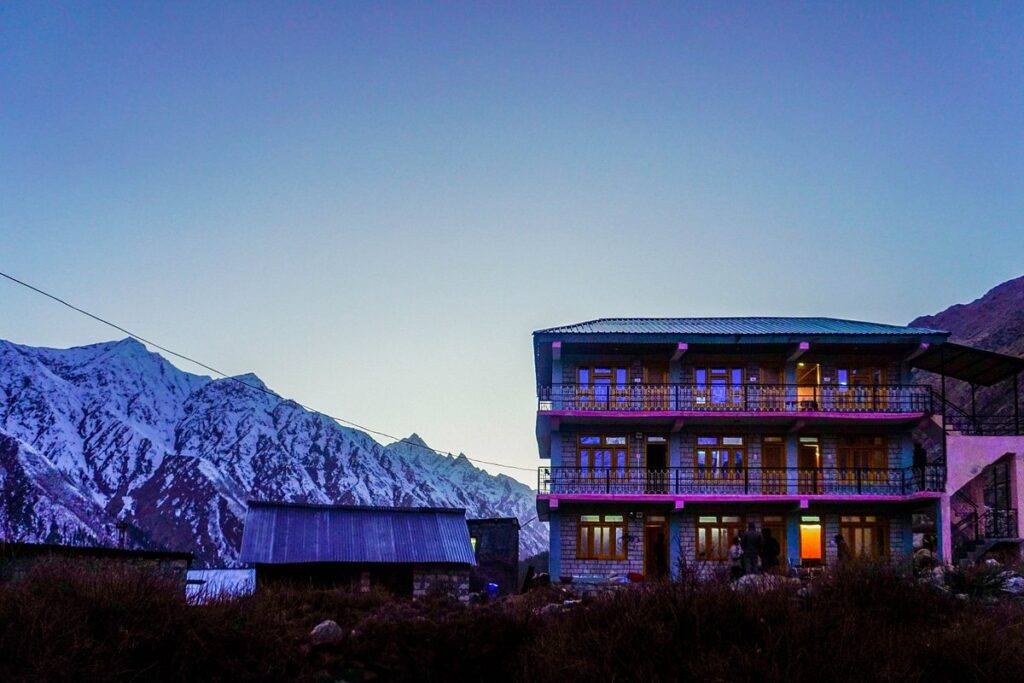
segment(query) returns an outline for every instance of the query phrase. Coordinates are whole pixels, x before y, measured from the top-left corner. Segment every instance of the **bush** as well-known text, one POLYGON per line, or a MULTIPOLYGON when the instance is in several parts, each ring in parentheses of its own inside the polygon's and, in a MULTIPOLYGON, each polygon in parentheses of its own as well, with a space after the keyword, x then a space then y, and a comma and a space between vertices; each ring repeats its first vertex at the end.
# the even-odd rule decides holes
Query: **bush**
POLYGON ((726 581, 684 581, 631 587, 560 607, 567 594, 558 586, 484 605, 468 606, 440 597, 417 600, 333 590, 261 589, 256 595, 188 606, 177 588, 138 572, 85 573, 71 564, 42 567, 24 581, 0 586, 0 680, 7 681, 294 681, 378 680, 383 681, 681 681, 1024 681, 1019 645, 1024 634, 1024 606, 1012 599, 991 606, 962 600, 915 582, 911 576, 886 565, 852 563, 805 586, 789 585, 767 591, 738 591, 726 581), (345 635, 339 643, 310 647, 308 632, 326 618, 337 621, 345 635))

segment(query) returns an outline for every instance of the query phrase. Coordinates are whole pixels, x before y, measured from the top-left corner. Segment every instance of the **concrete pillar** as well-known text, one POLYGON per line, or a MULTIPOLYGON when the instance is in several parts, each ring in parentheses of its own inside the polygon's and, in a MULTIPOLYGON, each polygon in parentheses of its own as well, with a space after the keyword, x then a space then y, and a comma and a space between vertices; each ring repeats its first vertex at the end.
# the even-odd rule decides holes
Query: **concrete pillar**
POLYGON ((799 534, 800 514, 800 510, 788 513, 786 517, 786 543, 789 567, 798 566, 800 562, 800 538, 799 534))
POLYGON ((785 437, 785 465, 787 468, 787 493, 792 494, 797 493, 798 487, 798 479, 797 475, 799 442, 797 433, 788 433, 785 437))
POLYGON ((949 494, 943 494, 939 500, 935 502, 935 518, 937 539, 936 548, 941 562, 952 562, 952 545, 951 526, 952 520, 950 498, 949 494))
POLYGON ((669 568, 670 576, 674 579, 679 579, 682 517, 682 510, 672 512, 669 518, 669 568))
POLYGON ((553 584, 558 582, 561 572, 561 546, 560 523, 560 512, 556 510, 549 511, 549 574, 553 584))

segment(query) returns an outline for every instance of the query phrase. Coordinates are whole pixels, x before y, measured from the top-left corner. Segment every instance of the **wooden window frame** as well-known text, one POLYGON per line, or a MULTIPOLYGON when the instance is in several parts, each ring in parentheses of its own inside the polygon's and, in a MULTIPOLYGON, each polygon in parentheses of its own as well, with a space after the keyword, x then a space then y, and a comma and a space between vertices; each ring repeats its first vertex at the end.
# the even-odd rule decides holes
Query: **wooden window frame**
POLYGON ((618 479, 628 479, 631 468, 630 455, 631 440, 629 435, 618 433, 581 432, 576 435, 576 466, 584 479, 603 478, 607 476, 618 479), (595 451, 612 451, 613 461, 609 466, 597 466, 593 455, 595 451), (614 455, 616 450, 621 450, 624 455, 624 461, 621 467, 614 462, 614 455), (596 437, 600 438, 600 444, 583 444, 583 438, 596 437), (590 452, 590 463, 584 466, 582 454, 585 450, 590 452), (609 444, 608 439, 624 439, 624 444, 609 444))
POLYGON ((871 515, 859 514, 857 515, 840 515, 839 522, 839 533, 845 540, 853 557, 865 557, 875 559, 883 559, 889 557, 890 547, 890 526, 888 517, 880 515, 871 515), (877 534, 879 546, 873 544, 871 555, 857 550, 856 530, 871 529, 877 534))
POLYGON ((836 447, 836 465, 838 478, 841 483, 851 483, 856 481, 860 470, 860 481, 867 483, 887 483, 889 464, 888 441, 884 435, 844 435, 838 437, 836 447))
POLYGON ((578 519, 576 539, 576 558, 583 560, 626 560, 628 555, 628 534, 627 519, 625 515, 581 515, 578 519), (595 549, 595 539, 605 535, 610 539, 608 545, 609 552, 605 553, 595 549), (617 548, 616 538, 622 539, 617 548))
POLYGON ((698 561, 725 562, 729 559, 728 554, 734 538, 741 537, 746 527, 746 521, 742 515, 698 515, 694 528, 695 548, 695 556, 698 561), (712 554, 714 545, 712 540, 713 536, 719 536, 719 552, 716 556, 712 554), (704 537, 702 546, 702 530, 704 537), (737 521, 725 521, 727 519, 737 521))
POLYGON ((618 362, 596 363, 575 366, 576 396, 580 408, 627 409, 630 403, 631 387, 631 367, 618 362), (581 371, 587 371, 587 382, 580 380, 581 371), (620 381, 619 372, 624 373, 624 378, 620 381), (598 370, 602 371, 599 378, 598 370))
POLYGON ((713 363, 693 366, 693 383, 694 405, 705 408, 717 406, 726 408, 742 407, 744 402, 744 388, 748 381, 748 369, 746 365, 737 365, 730 363, 719 364, 713 363), (724 400, 716 400, 716 391, 723 392, 724 400), (698 381, 698 374, 704 372, 704 382, 698 381), (725 379, 724 383, 715 384, 714 379, 725 379), (734 381, 737 372, 739 375, 739 382, 734 381), (716 373, 716 369, 722 372, 716 373))
POLYGON ((743 481, 745 473, 749 466, 749 446, 746 435, 699 434, 695 436, 693 460, 694 479, 699 482, 721 483, 743 481), (710 452, 714 450, 720 451, 727 450, 729 461, 724 467, 717 461, 713 464, 706 464, 702 466, 699 461, 699 453, 702 449, 710 452), (741 462, 739 466, 731 463, 736 451, 741 451, 741 462), (725 444, 724 439, 740 438, 741 444, 725 444), (701 439, 715 439, 717 444, 700 444, 701 439))

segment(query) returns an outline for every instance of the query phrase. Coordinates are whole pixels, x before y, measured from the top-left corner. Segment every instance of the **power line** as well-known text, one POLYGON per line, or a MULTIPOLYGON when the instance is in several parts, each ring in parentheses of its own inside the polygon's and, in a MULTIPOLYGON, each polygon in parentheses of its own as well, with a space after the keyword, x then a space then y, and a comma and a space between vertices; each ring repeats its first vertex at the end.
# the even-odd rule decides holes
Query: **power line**
MULTIPOLYGON (((292 399, 286 399, 265 387, 250 384, 207 364, 143 337, 121 326, 70 303, 63 299, 1 271, 0 276, 50 299, 85 316, 119 331, 134 339, 165 352, 170 355, 200 367, 224 378, 238 383, 250 389, 264 393, 283 401, 288 401, 314 414, 323 416, 340 423, 354 427, 365 432, 427 450, 433 453, 450 457, 451 453, 367 427, 349 420, 319 411, 292 399)), ((532 468, 517 466, 471 458, 462 454, 471 462, 510 469, 533 472, 532 468)))

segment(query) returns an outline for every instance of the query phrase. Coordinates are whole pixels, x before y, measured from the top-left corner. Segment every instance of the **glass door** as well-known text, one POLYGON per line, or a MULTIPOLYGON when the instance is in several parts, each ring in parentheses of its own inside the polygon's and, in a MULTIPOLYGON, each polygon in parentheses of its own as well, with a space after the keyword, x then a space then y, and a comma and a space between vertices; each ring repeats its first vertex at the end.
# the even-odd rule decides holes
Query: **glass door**
POLYGON ((815 363, 798 362, 796 371, 797 395, 798 409, 802 411, 819 411, 818 392, 820 381, 820 365, 815 363))

